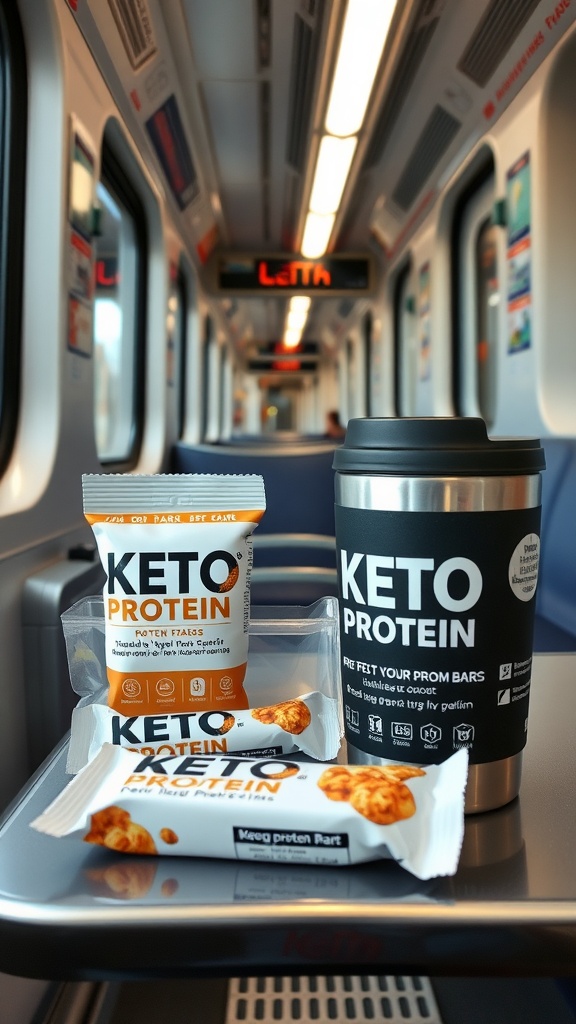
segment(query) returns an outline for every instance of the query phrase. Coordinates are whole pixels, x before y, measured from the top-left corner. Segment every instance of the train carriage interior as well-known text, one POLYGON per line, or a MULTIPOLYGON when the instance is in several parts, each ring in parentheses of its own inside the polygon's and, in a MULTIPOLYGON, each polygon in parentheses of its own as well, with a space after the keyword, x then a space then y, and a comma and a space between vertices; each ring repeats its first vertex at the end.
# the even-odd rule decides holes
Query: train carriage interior
MULTIPOLYGON (((60 616, 82 598, 102 592, 106 577, 82 503, 82 475, 259 474, 264 480, 267 508, 254 534, 251 603, 254 616, 295 614, 339 593, 334 498, 334 459, 351 421, 363 418, 481 418, 491 438, 538 437, 545 454, 533 647, 537 660, 576 667, 576 451, 576 0, 0 0, 0 804, 10 823, 21 793, 66 738, 78 694, 72 690, 60 616)), ((576 1019, 576 944, 567 908, 565 950, 562 927, 526 938, 526 968, 486 970, 472 931, 450 933, 454 949, 469 943, 469 972, 452 949, 413 970, 395 958, 393 926, 374 957, 366 928, 366 969, 351 932, 332 931, 352 954, 314 946, 290 954, 291 931, 286 940, 285 975, 254 963, 249 925, 225 952, 179 973, 125 971, 119 946, 116 969, 44 970, 36 951, 27 973, 12 967, 9 937, 0 961, 1 1024, 108 1024, 311 1020, 420 1020, 435 1024, 562 1023, 576 1019)), ((0 833, 0 935, 9 936, 11 913, 2 879, 2 837, 0 833)), ((516 892, 532 879, 529 872, 502 881, 516 892)), ((475 882, 463 880, 457 898, 475 900, 475 882)))

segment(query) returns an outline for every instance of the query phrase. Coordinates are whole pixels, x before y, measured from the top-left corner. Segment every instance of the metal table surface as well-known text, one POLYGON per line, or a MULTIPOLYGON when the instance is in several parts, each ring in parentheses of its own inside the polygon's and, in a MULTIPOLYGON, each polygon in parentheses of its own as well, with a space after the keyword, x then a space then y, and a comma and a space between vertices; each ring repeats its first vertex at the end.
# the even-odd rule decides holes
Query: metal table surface
POLYGON ((138 858, 88 846, 75 836, 54 840, 28 827, 65 784, 65 743, 58 748, 8 810, 0 827, 0 971, 29 977, 63 979, 289 974, 387 974, 555 976, 576 974, 576 653, 535 656, 528 731, 520 796, 505 808, 468 817, 459 868, 455 876, 422 882, 390 860, 352 867, 330 868, 177 858, 138 858))

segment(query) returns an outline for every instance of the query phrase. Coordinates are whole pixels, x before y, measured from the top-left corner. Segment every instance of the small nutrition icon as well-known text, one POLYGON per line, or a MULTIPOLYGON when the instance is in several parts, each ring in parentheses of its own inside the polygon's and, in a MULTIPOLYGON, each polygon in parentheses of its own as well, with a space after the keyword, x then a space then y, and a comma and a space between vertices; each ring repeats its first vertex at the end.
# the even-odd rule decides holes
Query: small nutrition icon
POLYGON ((413 728, 411 723, 395 722, 391 722, 391 732, 393 737, 398 739, 413 740, 413 728))
POLYGON ((192 677, 189 682, 190 692, 191 697, 204 696, 206 691, 206 680, 202 677, 192 677))
POLYGON ((497 702, 499 706, 506 705, 511 703, 511 692, 510 688, 506 688, 498 691, 497 702))
POLYGON ((233 681, 231 677, 227 675, 221 677, 219 686, 221 690, 226 693, 231 691, 233 687, 233 681))
POLYGON ((124 696, 132 699, 141 695, 141 685, 135 678, 128 678, 122 681, 122 691, 124 696))
POLYGON ((368 715, 368 723, 369 731, 376 734, 381 736, 383 731, 382 722, 382 717, 372 714, 368 715))
POLYGON ((512 663, 500 664, 499 675, 499 680, 506 680, 511 679, 512 673, 512 663))
POLYGON ((170 696, 174 693, 175 687, 173 680, 167 677, 162 677, 156 684, 156 690, 159 696, 164 697, 170 696))
POLYGON ((467 723, 463 723, 453 728, 454 743, 470 743, 473 741, 475 732, 474 726, 467 723))
POLYGON ((439 742, 442 736, 442 730, 437 726, 431 723, 421 727, 420 734, 421 738, 424 742, 434 744, 439 742))

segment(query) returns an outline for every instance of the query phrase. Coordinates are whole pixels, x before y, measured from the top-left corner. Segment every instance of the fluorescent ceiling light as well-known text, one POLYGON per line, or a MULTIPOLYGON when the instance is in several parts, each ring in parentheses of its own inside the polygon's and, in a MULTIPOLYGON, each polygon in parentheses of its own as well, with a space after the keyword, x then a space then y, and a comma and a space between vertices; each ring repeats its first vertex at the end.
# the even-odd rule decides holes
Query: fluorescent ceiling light
POLYGON ((295 348, 299 345, 301 337, 301 329, 296 330, 289 327, 284 333, 282 341, 284 347, 290 349, 295 348))
POLYGON ((302 255, 310 259, 318 258, 324 254, 328 245, 335 219, 335 214, 325 215, 320 215, 309 212, 306 219, 303 238, 301 248, 302 255))
POLYGON ((307 319, 307 311, 295 309, 288 310, 287 322, 287 328, 302 331, 307 319))
POLYGON ((308 312, 311 302, 310 296, 300 295, 301 296, 295 295, 290 299, 289 308, 290 311, 300 311, 304 313, 308 312))
POLYGON ((353 137, 343 139, 329 136, 324 136, 321 141, 318 156, 309 206, 311 211, 318 214, 324 214, 335 213, 339 206, 357 144, 357 138, 353 137))
POLYGON ((306 321, 311 303, 311 296, 296 295, 291 298, 289 303, 286 320, 283 343, 286 348, 294 348, 299 345, 306 321))
POLYGON ((347 10, 326 118, 326 130, 331 134, 342 136, 352 135, 360 130, 396 4, 396 0, 348 0, 347 10))

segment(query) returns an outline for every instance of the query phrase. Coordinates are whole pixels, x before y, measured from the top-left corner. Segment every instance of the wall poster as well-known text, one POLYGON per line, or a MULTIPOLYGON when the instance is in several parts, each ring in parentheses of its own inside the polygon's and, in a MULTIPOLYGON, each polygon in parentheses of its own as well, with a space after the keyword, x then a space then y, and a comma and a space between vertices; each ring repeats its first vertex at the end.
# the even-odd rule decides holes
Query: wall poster
POLYGON ((69 171, 68 220, 68 322, 67 345, 70 350, 87 357, 91 357, 93 346, 93 305, 94 289, 93 270, 94 258, 92 238, 96 180, 94 152, 73 120, 71 127, 69 171))
POLYGON ((528 152, 517 160, 507 173, 507 216, 508 220, 507 247, 508 286, 507 294, 508 353, 513 354, 531 347, 532 339, 531 224, 531 179, 530 156, 528 152))

